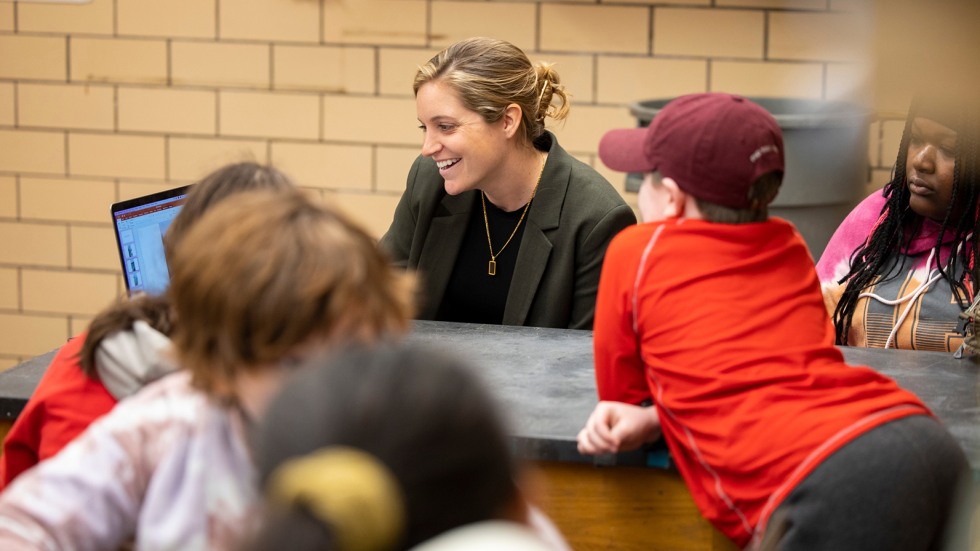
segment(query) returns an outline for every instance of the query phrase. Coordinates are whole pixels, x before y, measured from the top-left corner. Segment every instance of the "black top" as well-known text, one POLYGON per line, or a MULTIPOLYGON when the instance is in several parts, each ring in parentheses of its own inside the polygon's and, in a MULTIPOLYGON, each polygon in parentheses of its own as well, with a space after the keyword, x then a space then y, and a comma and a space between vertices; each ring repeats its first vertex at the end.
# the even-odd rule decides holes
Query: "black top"
POLYGON ((526 221, 522 221, 508 244, 504 246, 524 212, 524 206, 512 212, 505 212, 486 200, 487 221, 484 221, 482 205, 478 205, 471 213, 460 251, 448 282, 436 319, 440 321, 448 321, 493 324, 502 324, 508 294, 513 277, 526 221), (499 254, 495 257, 495 275, 489 275, 490 250, 487 240, 487 225, 489 229, 494 251, 499 254))

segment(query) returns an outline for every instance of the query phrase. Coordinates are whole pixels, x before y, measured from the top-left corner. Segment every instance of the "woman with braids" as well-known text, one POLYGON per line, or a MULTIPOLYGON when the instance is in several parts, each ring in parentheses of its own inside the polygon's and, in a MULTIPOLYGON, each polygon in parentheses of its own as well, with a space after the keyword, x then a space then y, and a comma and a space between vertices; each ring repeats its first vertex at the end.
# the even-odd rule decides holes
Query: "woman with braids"
POLYGON ((556 71, 546 63, 532 64, 523 51, 504 41, 487 38, 468 38, 449 47, 418 69, 414 83, 418 117, 423 134, 422 151, 409 172, 406 189, 396 209, 392 224, 380 243, 399 266, 419 271, 422 285, 421 319, 546 327, 591 329, 600 270, 606 247, 616 233, 635 222, 635 215, 607 180, 560 148, 554 135, 545 130, 545 118, 564 119, 569 111, 568 97, 556 71))
POLYGON ((837 343, 841 345, 945 351, 954 351, 964 342, 959 316, 973 301, 977 291, 976 233, 980 173, 977 165, 978 145, 974 111, 965 109, 966 104, 934 96, 922 96, 914 100, 908 114, 892 180, 857 206, 839 226, 817 265, 826 303, 835 325, 837 343))

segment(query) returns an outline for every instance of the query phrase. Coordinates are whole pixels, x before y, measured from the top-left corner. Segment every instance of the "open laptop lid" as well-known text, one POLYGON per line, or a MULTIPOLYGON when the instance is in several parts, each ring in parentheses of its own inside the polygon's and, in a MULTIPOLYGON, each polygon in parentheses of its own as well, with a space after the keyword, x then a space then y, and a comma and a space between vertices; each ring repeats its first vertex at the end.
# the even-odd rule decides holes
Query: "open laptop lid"
POLYGON ((163 246, 163 235, 186 201, 187 194, 191 186, 189 185, 115 203, 111 207, 115 236, 127 289, 130 294, 145 292, 149 294, 160 294, 167 288, 170 278, 163 246))

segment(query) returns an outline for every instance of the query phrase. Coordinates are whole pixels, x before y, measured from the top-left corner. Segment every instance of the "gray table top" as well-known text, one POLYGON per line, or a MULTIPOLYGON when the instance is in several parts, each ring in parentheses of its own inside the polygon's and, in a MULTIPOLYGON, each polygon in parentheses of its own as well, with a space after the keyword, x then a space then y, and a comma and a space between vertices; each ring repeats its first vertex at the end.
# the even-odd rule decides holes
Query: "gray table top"
MULTIPOLYGON (((578 455, 574 438, 589 416, 597 400, 593 369, 592 331, 428 322, 419 321, 411 339, 447 349, 467 358, 480 370, 508 411, 513 433, 525 448, 524 455, 537 459, 553 459, 567 461, 594 461, 578 455)), ((842 347, 846 360, 853 365, 866 365, 894 379, 902 386, 918 395, 945 424, 962 445, 975 471, 980 471, 980 385, 978 365, 970 360, 958 360, 946 353, 842 347)), ((604 460, 620 464, 651 463, 650 458, 633 454, 626 454, 604 460)))
MULTIPOLYGON (((469 361, 496 394, 507 415, 517 453, 530 459, 627 464, 658 464, 658 452, 622 454, 614 458, 587 459, 576 452, 575 437, 593 409, 597 399, 593 372, 592 332, 588 331, 417 321, 410 340, 446 350, 469 361)), ((974 470, 980 472, 980 367, 972 361, 956 359, 945 353, 854 348, 844 347, 842 352, 849 363, 868 366, 896 380, 900 385, 916 394, 930 407, 962 445, 974 470)), ((53 351, 27 361, 0 374, 0 418, 13 418, 18 414, 54 355, 53 351)))

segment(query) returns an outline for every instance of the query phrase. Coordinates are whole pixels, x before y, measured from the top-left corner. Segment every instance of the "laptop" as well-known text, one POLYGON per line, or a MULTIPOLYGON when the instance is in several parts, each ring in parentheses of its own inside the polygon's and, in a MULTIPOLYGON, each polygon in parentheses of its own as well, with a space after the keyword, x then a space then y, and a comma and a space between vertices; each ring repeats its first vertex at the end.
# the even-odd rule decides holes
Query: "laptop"
POLYGON ((114 203, 111 207, 111 212, 117 245, 127 289, 130 295, 141 292, 156 295, 162 294, 169 284, 170 276, 164 252, 163 235, 186 201, 188 192, 191 186, 188 185, 114 203))

